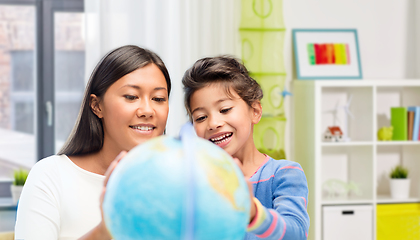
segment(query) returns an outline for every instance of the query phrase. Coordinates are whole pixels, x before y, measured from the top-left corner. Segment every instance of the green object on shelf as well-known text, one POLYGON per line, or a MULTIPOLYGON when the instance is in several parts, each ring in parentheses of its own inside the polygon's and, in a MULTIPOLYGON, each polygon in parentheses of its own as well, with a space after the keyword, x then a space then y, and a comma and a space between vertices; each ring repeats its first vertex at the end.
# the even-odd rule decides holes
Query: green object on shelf
POLYGON ((383 127, 378 130, 378 132, 377 136, 379 141, 390 141, 392 140, 393 132, 393 126, 389 126, 391 127, 383 127))
POLYGON ((407 140, 407 109, 404 107, 392 107, 391 110, 391 124, 393 127, 393 133, 392 140, 403 141, 407 140))
POLYGON ((406 179, 408 175, 408 169, 400 165, 397 166, 391 170, 390 177, 390 178, 395 179, 406 179))
POLYGON ((259 151, 268 155, 276 159, 285 159, 284 144, 284 137, 286 121, 286 118, 282 117, 262 117, 259 123, 254 126, 254 142, 256 147, 259 151))

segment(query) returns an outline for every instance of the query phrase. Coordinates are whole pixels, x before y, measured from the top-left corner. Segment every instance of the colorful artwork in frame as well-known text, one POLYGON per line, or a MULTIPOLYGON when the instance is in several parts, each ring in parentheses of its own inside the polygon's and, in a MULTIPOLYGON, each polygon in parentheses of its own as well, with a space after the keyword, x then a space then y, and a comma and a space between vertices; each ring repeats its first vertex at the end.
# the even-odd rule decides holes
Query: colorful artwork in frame
POLYGON ((293 29, 294 54, 296 67, 297 79, 307 80, 322 79, 362 79, 362 72, 358 45, 357 30, 353 29, 293 29))

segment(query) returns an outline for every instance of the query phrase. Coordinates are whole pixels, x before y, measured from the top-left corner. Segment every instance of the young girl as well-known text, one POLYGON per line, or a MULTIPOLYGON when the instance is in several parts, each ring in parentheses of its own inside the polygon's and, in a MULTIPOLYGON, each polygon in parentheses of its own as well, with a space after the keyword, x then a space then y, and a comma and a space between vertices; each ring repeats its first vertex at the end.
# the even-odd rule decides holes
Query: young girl
POLYGON ((260 102, 263 96, 262 90, 257 82, 250 77, 245 67, 234 58, 225 56, 211 58, 204 58, 197 61, 185 74, 182 81, 184 86, 185 96, 185 106, 198 136, 207 139, 225 150, 233 157, 238 159, 245 177, 252 183, 253 189, 251 198, 253 203, 251 208, 249 229, 245 239, 291 239, 295 240, 306 239, 309 226, 309 217, 306 210, 308 191, 306 177, 299 163, 283 160, 275 160, 270 157, 259 152, 253 142, 253 126, 259 122, 262 114, 262 108, 260 102))
POLYGON ((169 109, 168 100, 171 84, 168 72, 162 60, 153 52, 134 46, 123 46, 107 54, 98 64, 92 74, 86 89, 78 120, 72 133, 62 150, 56 155, 48 157, 38 162, 31 170, 23 190, 18 207, 17 218, 15 229, 15 238, 29 240, 50 239, 111 239, 103 220, 100 205, 100 196, 104 194, 107 179, 119 160, 124 154, 117 155, 121 152, 128 151, 137 145, 149 139, 163 134, 166 124, 169 109))

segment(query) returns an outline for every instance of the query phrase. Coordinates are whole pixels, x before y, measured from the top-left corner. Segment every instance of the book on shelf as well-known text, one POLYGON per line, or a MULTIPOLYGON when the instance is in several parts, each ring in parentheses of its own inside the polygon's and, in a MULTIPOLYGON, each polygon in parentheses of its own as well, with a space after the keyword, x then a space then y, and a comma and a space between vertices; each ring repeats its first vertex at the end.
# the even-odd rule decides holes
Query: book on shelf
POLYGON ((393 133, 392 140, 401 141, 406 141, 407 139, 407 109, 404 107, 392 107, 391 110, 391 124, 393 127, 393 133))
POLYGON ((420 106, 409 106, 407 110, 414 113, 413 125, 412 134, 412 140, 415 141, 419 141, 420 139, 420 106))
POLYGON ((407 140, 412 141, 413 139, 413 130, 414 116, 414 112, 412 111, 407 111, 407 140))

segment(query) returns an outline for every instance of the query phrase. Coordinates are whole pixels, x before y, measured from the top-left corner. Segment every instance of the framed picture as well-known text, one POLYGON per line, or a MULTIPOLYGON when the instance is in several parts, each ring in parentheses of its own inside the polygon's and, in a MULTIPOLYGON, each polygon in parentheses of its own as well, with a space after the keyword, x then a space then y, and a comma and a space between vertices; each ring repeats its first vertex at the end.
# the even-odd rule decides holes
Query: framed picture
POLYGON ((294 29, 293 33, 294 51, 297 79, 357 79, 362 79, 362 72, 358 44, 357 29, 294 29))

